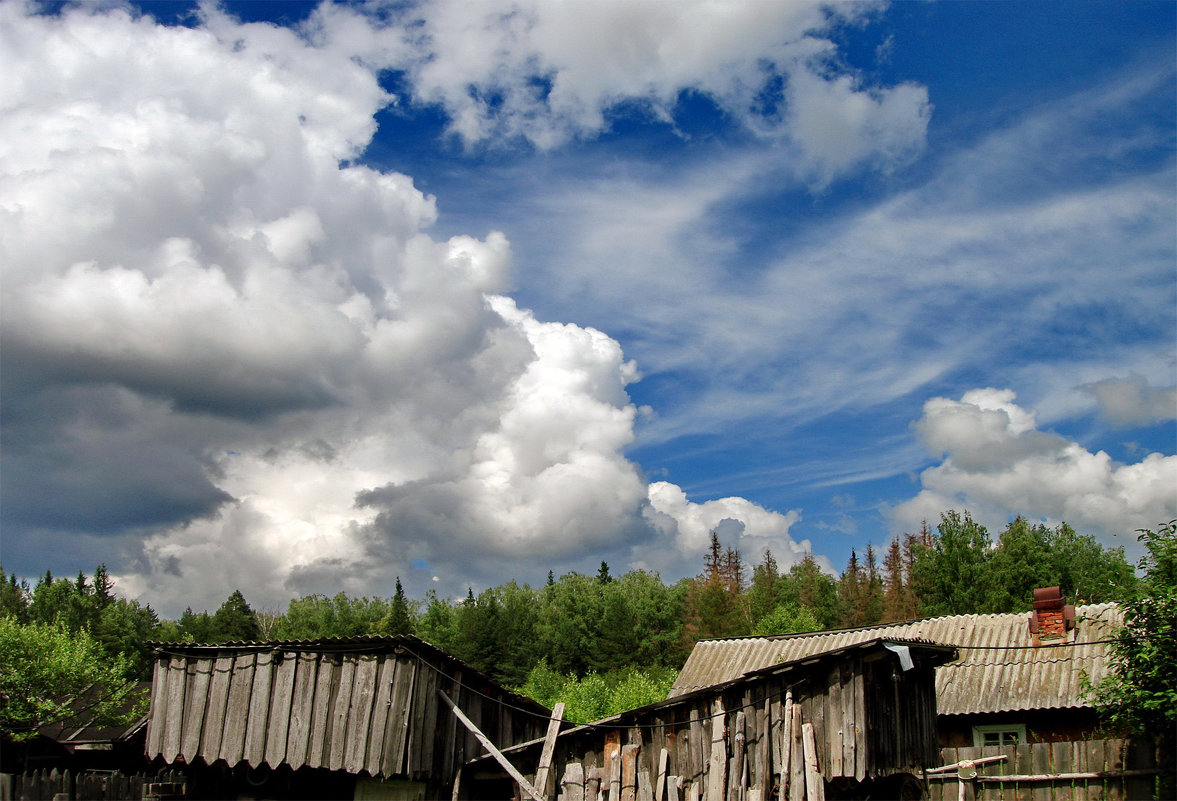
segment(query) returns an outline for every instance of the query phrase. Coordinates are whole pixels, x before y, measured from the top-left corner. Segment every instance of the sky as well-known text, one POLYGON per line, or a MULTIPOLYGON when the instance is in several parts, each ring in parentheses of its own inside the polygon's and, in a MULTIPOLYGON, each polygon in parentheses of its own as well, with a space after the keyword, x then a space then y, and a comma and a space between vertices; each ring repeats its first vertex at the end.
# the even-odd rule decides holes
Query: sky
POLYGON ((669 582, 699 573, 711 530, 754 563, 769 549, 783 568, 812 552, 828 570, 951 509, 969 512, 996 534, 1014 516, 1075 529, 1138 556, 1134 532, 1177 517, 1177 4, 1163 2, 839 3, 486 0, 480 2, 31 4, 0 2, 0 554, 5 570, 32 579, 107 566, 120 591, 168 615, 216 606, 238 587, 254 607, 279 609, 305 593, 390 596, 397 576, 411 597, 457 597, 511 580, 540 584, 550 572, 650 569, 669 582))

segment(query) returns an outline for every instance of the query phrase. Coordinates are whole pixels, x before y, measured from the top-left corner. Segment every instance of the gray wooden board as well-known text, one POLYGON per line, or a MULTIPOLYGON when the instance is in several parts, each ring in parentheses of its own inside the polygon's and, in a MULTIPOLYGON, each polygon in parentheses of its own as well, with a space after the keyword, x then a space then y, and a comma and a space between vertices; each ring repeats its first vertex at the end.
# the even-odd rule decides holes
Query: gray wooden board
POLYGON ((348 737, 348 722, 354 685, 356 662, 353 657, 344 656, 340 670, 339 687, 331 714, 331 730, 329 746, 324 748, 327 766, 330 770, 339 770, 343 768, 345 751, 348 737))
POLYGON ((286 761, 288 739, 293 699, 295 675, 297 667, 297 655, 293 653, 278 654, 282 659, 274 667, 274 673, 265 750, 265 762, 272 767, 276 767, 286 761))
POLYGON ((269 652, 263 652, 258 654, 254 672, 243 757, 250 765, 255 767, 265 762, 265 745, 269 720, 270 694, 273 677, 272 669, 273 655, 269 652))
POLYGON ((167 669, 162 658, 156 658, 153 668, 152 692, 150 702, 146 749, 147 757, 152 758, 161 753, 163 734, 165 723, 167 688, 167 669))
POLYGON ((318 658, 318 664, 315 674, 315 692, 311 716, 308 722, 308 748, 305 764, 314 768, 326 767, 326 746, 330 735, 331 721, 330 713, 338 677, 339 665, 335 659, 325 656, 318 658))
POLYGON ((243 758, 246 726, 250 706, 253 681, 255 654, 249 653, 241 653, 234 658, 228 697, 225 714, 225 722, 220 753, 230 766, 236 765, 243 758))
POLYGON ((384 751, 381 762, 381 772, 387 777, 404 773, 403 758, 406 732, 405 727, 408 703, 412 689, 413 675, 415 671, 415 663, 397 655, 391 707, 387 718, 384 745, 384 751))
POLYGON ((204 724, 201 737, 200 754, 210 764, 220 757, 225 715, 233 669, 232 657, 220 656, 211 662, 211 670, 204 724))
POLYGON ((316 669, 318 660, 315 654, 300 651, 292 660, 294 664, 294 676, 291 694, 290 715, 286 746, 286 761, 295 770, 305 765, 309 750, 310 730, 316 692, 316 669))
POLYGON ((206 708, 213 667, 213 659, 197 659, 190 662, 191 668, 187 677, 189 688, 186 694, 185 715, 181 745, 181 751, 190 761, 201 754, 201 738, 206 719, 206 708))
POLYGON ((392 686, 395 675, 396 659, 390 655, 386 655, 379 661, 379 669, 376 681, 376 692, 373 705, 373 713, 369 728, 371 733, 368 742, 364 762, 366 770, 373 776, 382 775, 382 763, 387 724, 392 702, 392 686))
POLYGON ((162 752, 166 762, 173 762, 181 752, 181 740, 184 711, 183 706, 186 693, 186 665, 184 660, 173 659, 168 666, 168 685, 167 705, 168 709, 162 747, 162 752))
POLYGON ((344 769, 351 773, 358 773, 366 767, 365 762, 372 718, 373 706, 376 690, 376 679, 378 675, 378 664, 375 655, 366 654, 357 657, 354 678, 354 689, 352 695, 344 757, 344 769))

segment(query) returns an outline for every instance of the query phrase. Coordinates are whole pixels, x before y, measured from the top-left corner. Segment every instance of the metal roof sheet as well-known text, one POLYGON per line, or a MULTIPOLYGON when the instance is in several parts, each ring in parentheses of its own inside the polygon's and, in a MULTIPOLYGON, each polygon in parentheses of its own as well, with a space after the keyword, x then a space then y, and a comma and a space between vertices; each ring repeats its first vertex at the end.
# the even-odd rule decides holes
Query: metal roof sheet
POLYGON ((1063 645, 1032 646, 1028 626, 1028 613, 950 616, 859 628, 777 636, 708 640, 697 643, 668 697, 672 697, 731 680, 752 671, 882 637, 926 641, 959 647, 960 659, 936 668, 937 709, 941 715, 1088 706, 1082 695, 1081 678, 1084 672, 1097 682, 1108 672, 1108 641, 1123 623, 1122 610, 1114 603, 1077 606, 1076 625, 1063 645))

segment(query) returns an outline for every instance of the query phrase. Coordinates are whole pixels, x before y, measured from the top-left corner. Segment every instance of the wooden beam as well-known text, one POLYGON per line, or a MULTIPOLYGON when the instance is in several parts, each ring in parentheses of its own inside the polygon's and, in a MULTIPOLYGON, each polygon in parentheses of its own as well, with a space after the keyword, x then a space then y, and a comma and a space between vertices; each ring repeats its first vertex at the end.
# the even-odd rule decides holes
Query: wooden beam
POLYGON ((562 701, 554 706, 549 723, 536 772, 535 785, 545 796, 550 798, 553 794, 554 781, 550 769, 553 758, 555 745, 564 713, 565 705, 562 701))
POLYGON ((814 727, 812 723, 804 722, 802 726, 802 736, 805 772, 806 801, 824 801, 824 781, 818 767, 814 727))
POLYGON ((506 758, 470 719, 465 715, 451 698, 439 689, 438 693, 458 718, 470 731, 504 769, 534 801, 547 801, 543 796, 506 758))

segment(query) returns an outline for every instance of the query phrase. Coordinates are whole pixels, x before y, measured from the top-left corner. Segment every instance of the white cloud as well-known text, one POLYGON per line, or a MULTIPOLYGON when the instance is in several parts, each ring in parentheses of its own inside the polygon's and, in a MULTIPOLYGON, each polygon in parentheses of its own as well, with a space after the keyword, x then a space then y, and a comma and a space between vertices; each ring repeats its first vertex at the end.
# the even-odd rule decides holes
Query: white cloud
MULTIPOLYGON (((68 9, 57 17, 27 16, 17 4, 1 4, 0 71, 13 78, 0 86, 0 241, 4 258, 2 338, 5 373, 5 540, 133 533, 143 537, 137 561, 111 567, 124 591, 140 595, 164 612, 215 606, 235 587, 256 604, 277 605, 299 592, 390 593, 393 575, 412 576, 448 592, 572 565, 589 554, 656 555, 650 543, 678 535, 673 514, 650 526, 648 487, 626 455, 637 413, 625 390, 638 374, 614 339, 589 327, 540 321, 502 294, 510 282, 511 248, 503 234, 437 240, 426 233, 436 207, 406 176, 347 165, 366 145, 386 96, 364 64, 395 57, 380 37, 358 39, 359 62, 343 46, 360 19, 349 12, 321 9, 308 40, 267 25, 241 25, 212 8, 202 28, 165 28, 123 13, 68 9)), ((789 551, 788 519, 742 501, 726 514, 773 524, 762 534, 789 551)), ((695 521, 685 505, 682 541, 693 542, 695 521)))
POLYGON ((1038 430, 1033 413, 1015 404, 1013 391, 980 388, 967 393, 958 401, 936 397, 924 404, 924 416, 914 425, 929 452, 943 460, 920 474, 922 489, 918 495, 888 512, 897 529, 914 530, 922 520, 934 521, 945 508, 968 508, 980 521, 998 527, 1014 515, 1067 523, 1081 531, 1095 533, 1111 544, 1116 536, 1125 537, 1116 544, 1131 544, 1131 532, 1177 517, 1177 457, 1151 453, 1135 464, 1119 464, 1103 451, 1092 452, 1058 434, 1038 430))
POLYGON ((1096 400, 1101 414, 1114 425, 1125 427, 1151 424, 1177 418, 1177 388, 1159 388, 1151 386, 1143 376, 1133 374, 1126 378, 1111 378, 1089 384, 1084 387, 1096 400))
POLYGON ((402 37, 397 48, 405 70, 414 100, 441 105, 450 119, 450 130, 469 145, 489 140, 522 138, 545 150, 577 138, 590 138, 609 128, 608 114, 621 103, 637 104, 653 118, 673 122, 680 92, 690 90, 708 96, 724 114, 761 134, 790 142, 798 151, 806 177, 820 186, 863 163, 888 169, 923 148, 930 110, 925 89, 914 85, 887 88, 868 86, 838 61, 833 43, 821 37, 843 22, 863 19, 873 7, 865 4, 830 5, 810 0, 786 3, 757 0, 719 4, 698 0, 672 3, 624 0, 560 3, 537 0, 496 0, 477 4, 442 0, 413 5, 390 33, 402 37))
MULTIPOLYGON (((808 540, 794 541, 789 533, 791 527, 801 520, 801 513, 796 510, 781 513, 765 509, 743 498, 727 497, 699 503, 691 502, 681 488, 668 482, 654 482, 649 485, 649 507, 647 517, 660 536, 652 548, 639 549, 639 564, 657 569, 667 564, 676 564, 681 572, 690 574, 698 571, 701 555, 707 551, 711 531, 718 531, 724 545, 738 548, 748 561, 758 562, 765 549, 771 550, 780 565, 787 569, 813 550, 808 540)), ((820 556, 819 563, 831 570, 828 560, 820 556)))

